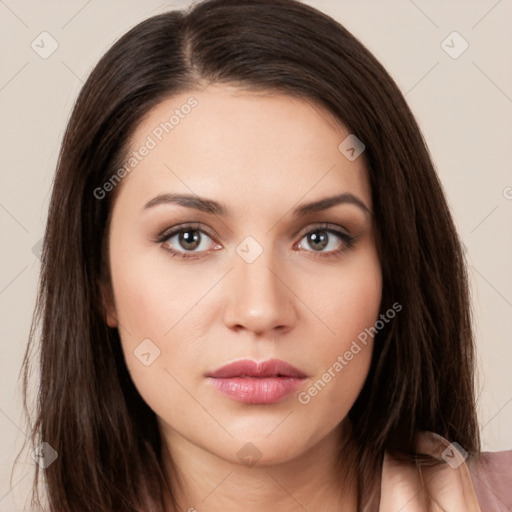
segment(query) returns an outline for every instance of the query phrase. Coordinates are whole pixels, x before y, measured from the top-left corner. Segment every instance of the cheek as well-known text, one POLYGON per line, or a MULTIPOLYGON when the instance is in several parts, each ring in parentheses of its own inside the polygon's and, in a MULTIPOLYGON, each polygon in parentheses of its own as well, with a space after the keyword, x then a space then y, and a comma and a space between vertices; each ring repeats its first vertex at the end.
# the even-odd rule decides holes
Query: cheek
POLYGON ((382 280, 381 269, 377 254, 373 249, 362 253, 360 257, 348 261, 346 266, 340 268, 334 272, 330 268, 327 275, 315 275, 317 286, 313 286, 310 278, 305 278, 302 296, 307 297, 308 303, 321 321, 318 327, 318 331, 323 341, 319 349, 325 354, 342 353, 348 349, 354 339, 375 323, 378 318, 382 294, 382 280))
POLYGON ((117 252, 113 251, 111 259, 112 279, 117 317, 122 331, 135 341, 140 338, 153 337, 157 339, 163 339, 167 332, 171 330, 176 322, 186 311, 185 297, 190 294, 191 282, 183 277, 183 272, 174 272, 170 276, 169 271, 170 263, 163 251, 149 251, 143 248, 131 250, 129 257, 122 257, 123 252, 120 243, 117 252))
POLYGON ((312 336, 314 341, 308 351, 310 360, 315 361, 315 375, 297 397, 298 401, 312 416, 316 417, 323 430, 327 431, 338 423, 345 417, 360 393, 369 371, 373 349, 373 339, 377 331, 376 326, 379 316, 382 282, 380 267, 376 255, 372 255, 369 259, 341 272, 323 289, 317 288, 315 293, 308 295, 310 303, 323 306, 318 310, 318 316, 322 322, 315 330, 317 334, 312 336))
POLYGON ((168 273, 168 261, 160 255, 156 258, 133 249, 128 257, 122 257, 130 243, 122 244, 118 242, 111 254, 111 274, 118 328, 126 364, 136 388, 150 407, 154 408, 153 401, 158 399, 163 389, 173 386, 173 379, 168 371, 169 347, 172 341, 172 357, 176 364, 190 366, 194 345, 189 343, 186 336, 176 338, 175 333, 180 327, 179 319, 186 315, 188 302, 184 299, 187 282, 180 282, 179 272, 165 278, 166 264, 168 273))
POLYGON ((190 371, 198 357, 197 344, 193 340, 198 334, 194 331, 183 333, 180 323, 173 327, 186 313, 182 294, 168 288, 162 279, 157 279, 150 272, 129 274, 118 283, 116 304, 120 326, 119 332, 126 365, 132 380, 139 393, 148 406, 159 415, 163 415, 170 424, 180 424, 180 417, 190 401, 181 385, 188 387, 186 373, 181 374, 175 369, 181 369, 190 371))

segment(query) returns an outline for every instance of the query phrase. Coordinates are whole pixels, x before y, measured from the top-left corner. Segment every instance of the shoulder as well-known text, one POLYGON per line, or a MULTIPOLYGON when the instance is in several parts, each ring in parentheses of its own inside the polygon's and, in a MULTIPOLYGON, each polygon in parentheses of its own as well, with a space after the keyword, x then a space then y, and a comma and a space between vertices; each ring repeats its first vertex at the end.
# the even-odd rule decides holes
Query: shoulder
POLYGON ((419 432, 416 438, 416 450, 418 454, 426 454, 437 460, 439 464, 420 467, 412 462, 406 462, 396 459, 386 452, 384 458, 381 479, 381 499, 379 512, 393 512, 404 509, 415 511, 424 511, 426 506, 426 496, 430 497, 436 505, 436 510, 454 510, 468 512, 488 512, 480 504, 472 482, 472 478, 466 461, 465 452, 455 443, 451 443, 444 438, 431 432, 419 432))
POLYGON ((512 510, 512 450, 495 452, 482 452, 479 458, 468 463, 468 465, 474 487, 482 512, 508 512, 512 510))

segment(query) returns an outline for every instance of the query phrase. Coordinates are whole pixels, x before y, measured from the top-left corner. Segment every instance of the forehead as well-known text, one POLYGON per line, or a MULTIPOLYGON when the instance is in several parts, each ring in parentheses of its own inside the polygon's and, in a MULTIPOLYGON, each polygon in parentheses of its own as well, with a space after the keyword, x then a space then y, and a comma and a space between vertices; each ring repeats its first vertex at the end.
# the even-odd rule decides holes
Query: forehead
POLYGON ((164 100, 150 111, 135 130, 127 157, 132 159, 130 169, 121 186, 128 195, 148 198, 161 192, 178 191, 216 197, 229 204, 237 197, 245 201, 272 197, 282 202, 287 195, 295 202, 305 195, 310 199, 338 192, 355 192, 370 206, 371 197, 364 157, 349 161, 338 148, 350 134, 346 127, 329 113, 313 102, 277 93, 243 91, 233 86, 212 85, 201 91, 185 92, 164 100))

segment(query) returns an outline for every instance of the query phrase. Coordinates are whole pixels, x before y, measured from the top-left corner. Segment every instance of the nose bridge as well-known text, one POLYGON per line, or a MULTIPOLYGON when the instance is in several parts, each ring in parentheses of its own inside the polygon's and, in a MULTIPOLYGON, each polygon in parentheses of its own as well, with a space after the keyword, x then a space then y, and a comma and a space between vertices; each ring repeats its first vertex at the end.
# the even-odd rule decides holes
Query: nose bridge
POLYGON ((289 326, 293 320, 293 296, 285 285, 286 279, 282 272, 283 265, 278 262, 278 257, 270 246, 263 247, 251 237, 247 237, 237 248, 237 252, 234 256, 234 269, 231 273, 230 290, 230 304, 227 319, 229 324, 242 326, 249 330, 260 332, 278 327, 289 326))

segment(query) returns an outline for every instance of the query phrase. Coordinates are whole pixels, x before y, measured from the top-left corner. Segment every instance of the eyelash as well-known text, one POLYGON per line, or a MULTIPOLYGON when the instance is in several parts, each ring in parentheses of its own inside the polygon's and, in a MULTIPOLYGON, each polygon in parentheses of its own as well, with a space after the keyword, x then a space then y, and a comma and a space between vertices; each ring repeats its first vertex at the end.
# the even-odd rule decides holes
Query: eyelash
MULTIPOLYGON (((336 224, 326 223, 321 223, 316 225, 311 229, 300 234, 300 240, 306 236, 316 232, 321 231, 336 235, 342 240, 342 246, 335 250, 327 252, 307 251, 318 254, 320 258, 329 258, 337 256, 353 247, 357 237, 351 236, 340 230, 336 224)), ((163 232, 156 238, 155 242, 162 244, 169 241, 174 236, 183 232, 192 231, 198 231, 205 234, 215 241, 215 237, 205 229, 201 224, 196 223, 194 224, 186 224, 174 227, 163 232)), ((177 257, 184 260, 201 258, 200 253, 190 253, 173 250, 169 245, 165 245, 164 249, 170 252, 173 257, 177 257)), ((208 251, 200 251, 203 252, 210 252, 208 251)))

